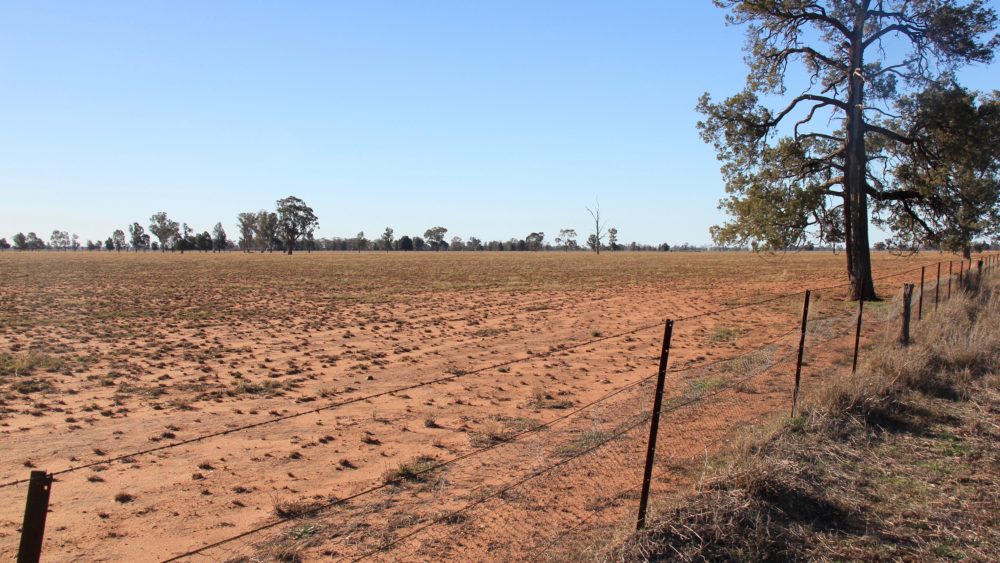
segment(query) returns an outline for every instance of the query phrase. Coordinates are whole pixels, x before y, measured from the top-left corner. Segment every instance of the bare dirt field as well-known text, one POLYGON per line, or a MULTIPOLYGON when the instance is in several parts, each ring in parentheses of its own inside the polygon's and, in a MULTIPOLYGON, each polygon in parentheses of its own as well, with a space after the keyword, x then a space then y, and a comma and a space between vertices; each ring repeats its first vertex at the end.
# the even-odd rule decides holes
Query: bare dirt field
MULTIPOLYGON (((745 253, 421 253, 207 254, 3 253, 0 260, 0 483, 25 479, 32 468, 55 472, 280 417, 291 418, 56 476, 43 551, 46 560, 162 560, 286 517, 313 516, 206 552, 207 559, 357 557, 385 548, 375 556, 396 560, 524 555, 503 546, 542 527, 523 517, 498 518, 498 512, 448 521, 452 532, 405 538, 470 500, 587 449, 589 442, 618 430, 643 434, 648 426, 626 427, 631 415, 648 410, 652 398, 643 380, 656 370, 665 319, 690 317, 786 293, 786 300, 678 321, 669 360, 674 369, 704 365, 784 338, 782 352, 795 342, 803 290, 845 283, 844 256, 818 252, 761 257, 745 253), (506 439, 564 416, 629 383, 637 386, 566 423, 508 445, 506 439), (383 489, 317 514, 311 509, 387 483, 383 489), (419 468, 472 453, 428 480, 419 468), (388 551, 404 538, 408 552, 388 551)), ((734 428, 788 408, 788 370, 736 389, 725 401, 725 416, 681 413, 666 418, 674 456, 695 456, 734 428)), ((629 445, 521 493, 566 514, 564 523, 542 508, 530 511, 559 529, 575 522, 577 512, 596 509, 581 480, 599 489, 641 477, 641 460, 629 445)), ((8 560, 16 553, 26 485, 0 487, 0 558, 8 560)), ((841 286, 814 294, 815 332, 840 330, 854 310, 841 286)), ((667 396, 677 400, 705 393, 718 381, 701 372, 671 377, 667 396)), ((899 257, 875 254, 876 278, 953 256, 899 257)), ((877 289, 894 295, 904 277, 886 278, 877 289)), ((623 513, 634 508, 634 497, 619 495, 623 513)), ((823 360, 819 349, 812 362, 843 362, 843 354, 823 360)), ((663 488, 674 483, 667 470, 657 480, 663 488)))

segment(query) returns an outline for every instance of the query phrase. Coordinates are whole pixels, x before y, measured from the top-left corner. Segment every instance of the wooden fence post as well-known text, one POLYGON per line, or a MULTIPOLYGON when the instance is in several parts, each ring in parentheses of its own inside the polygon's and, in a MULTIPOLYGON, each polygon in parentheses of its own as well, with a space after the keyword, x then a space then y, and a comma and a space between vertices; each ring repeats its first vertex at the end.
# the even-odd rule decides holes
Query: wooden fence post
POLYGON ((910 326, 911 302, 914 284, 904 284, 903 291, 903 302, 902 325, 900 340, 900 344, 906 346, 910 344, 910 326))
POLYGON ((801 328, 799 345, 796 365, 795 382, 793 393, 792 418, 796 417, 798 413, 801 372, 807 328, 808 315, 811 291, 806 289, 804 300, 801 324, 801 328))
POLYGON ((20 541, 17 559, 17 563, 38 563, 40 558, 49 503, 49 499, 53 478, 46 471, 34 470, 30 473, 25 510, 21 531, 20 541))
POLYGON ((651 483, 652 470, 655 457, 655 449, 658 431, 659 420, 670 348, 670 343, 672 338, 673 320, 667 320, 663 339, 653 406, 644 472, 637 522, 637 532, 645 527, 646 514, 651 483))

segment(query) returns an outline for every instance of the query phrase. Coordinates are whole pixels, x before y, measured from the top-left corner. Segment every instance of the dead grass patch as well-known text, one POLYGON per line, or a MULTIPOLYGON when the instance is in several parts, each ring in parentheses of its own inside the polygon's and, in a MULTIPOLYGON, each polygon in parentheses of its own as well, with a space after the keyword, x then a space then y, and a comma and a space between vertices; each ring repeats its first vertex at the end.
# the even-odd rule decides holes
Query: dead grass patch
POLYGON ((660 514, 643 534, 634 537, 608 554, 608 560, 922 560, 945 559, 1000 560, 1000 529, 995 500, 1000 496, 1000 456, 995 413, 1000 411, 1000 375, 996 374, 1000 355, 1000 303, 989 287, 977 295, 957 297, 915 328, 915 344, 904 349, 891 341, 883 342, 855 377, 843 375, 809 406, 804 417, 786 421, 780 431, 747 444, 744 451, 702 480, 695 494, 681 504, 660 514))

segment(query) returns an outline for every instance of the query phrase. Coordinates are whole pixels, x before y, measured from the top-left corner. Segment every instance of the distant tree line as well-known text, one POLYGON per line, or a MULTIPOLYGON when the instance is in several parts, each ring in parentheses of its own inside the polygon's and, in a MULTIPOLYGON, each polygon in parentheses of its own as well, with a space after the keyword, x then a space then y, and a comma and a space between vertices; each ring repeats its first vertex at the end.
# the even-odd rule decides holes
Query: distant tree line
MULTIPOLYGON (((139 223, 132 223, 127 232, 118 228, 104 241, 87 241, 82 245, 77 235, 55 230, 47 243, 33 232, 15 234, 10 243, 6 238, 0 238, 0 249, 71 251, 79 250, 127 252, 150 251, 179 251, 219 252, 238 250, 246 252, 289 252, 287 240, 277 236, 276 213, 261 211, 256 213, 239 214, 241 235, 238 242, 229 239, 220 222, 216 224, 211 234, 207 231, 196 233, 185 224, 174 223, 162 212, 152 215, 150 229, 157 240, 152 240, 139 223)), ((314 238, 310 232, 291 243, 291 249, 298 251, 490 251, 594 251, 593 245, 581 246, 576 242, 576 231, 564 228, 552 243, 546 242, 544 232, 533 232, 520 239, 484 241, 474 236, 466 239, 456 236, 444 241, 447 229, 442 226, 427 230, 423 236, 403 236, 395 239, 393 228, 387 227, 378 239, 368 239, 363 231, 352 237, 314 238)), ((603 251, 658 252, 690 252, 751 250, 747 247, 681 244, 672 246, 667 243, 652 245, 634 242, 618 244, 616 228, 608 230, 608 243, 600 246, 603 251)), ((932 243, 906 247, 886 242, 876 242, 872 250, 904 252, 951 250, 932 243)), ((838 251, 837 245, 818 245, 808 242, 783 249, 789 251, 838 251)), ((1000 250, 1000 242, 977 241, 972 244, 972 251, 1000 250)))
MULTIPOLYGON (((547 241, 545 233, 540 231, 528 233, 524 238, 484 241, 474 236, 464 239, 458 236, 447 238, 448 228, 441 226, 430 227, 421 235, 406 235, 396 238, 394 230, 387 226, 379 238, 369 240, 363 231, 352 237, 316 238, 314 233, 319 223, 313 209, 298 197, 290 196, 277 201, 274 210, 247 211, 237 214, 238 238, 234 241, 228 236, 220 221, 211 231, 197 232, 186 223, 173 220, 163 211, 152 214, 147 227, 135 221, 125 229, 115 229, 105 241, 88 240, 82 245, 77 235, 58 230, 53 231, 47 244, 33 232, 27 234, 19 233, 13 236, 13 248, 20 250, 78 250, 126 252, 152 251, 167 252, 220 252, 238 249, 243 252, 283 252, 291 255, 294 251, 403 251, 572 251, 589 250, 598 253, 602 250, 615 251, 671 251, 670 244, 649 245, 636 243, 620 244, 616 227, 605 228, 598 208, 590 212, 595 221, 595 231, 588 236, 585 247, 579 244, 577 231, 571 228, 561 229, 551 243, 547 241)), ((12 248, 6 239, 0 238, 0 250, 12 248)), ((685 244, 680 250, 694 249, 685 244)))
MULTIPOLYGON (((187 224, 171 219, 165 211, 152 214, 147 227, 135 221, 125 229, 115 229, 105 241, 87 241, 81 245, 78 235, 55 229, 46 242, 32 232, 13 235, 12 244, 0 237, 0 250, 80 250, 126 252, 152 251, 167 252, 221 252, 235 250, 246 252, 343 251, 414 251, 592 251, 626 251, 691 252, 746 249, 741 247, 678 245, 663 244, 620 243, 618 228, 605 226, 599 206, 587 209, 593 220, 593 231, 587 235, 585 244, 578 243, 579 235, 575 229, 565 227, 549 243, 543 231, 532 231, 522 238, 486 241, 474 236, 464 239, 458 236, 447 237, 448 229, 442 226, 429 227, 420 235, 404 235, 397 238, 393 228, 387 226, 379 238, 368 239, 363 231, 352 237, 316 238, 314 233, 318 220, 313 210, 301 199, 291 196, 277 200, 274 210, 247 211, 237 214, 238 240, 230 239, 220 221, 209 231, 198 232, 187 224)), ((885 242, 874 244, 875 250, 939 250, 934 244, 926 244, 919 248, 888 248, 885 242)), ((816 246, 808 244, 789 247, 785 250, 836 250, 836 246, 816 246)), ((974 245, 976 252, 1000 246, 977 241, 974 245)))

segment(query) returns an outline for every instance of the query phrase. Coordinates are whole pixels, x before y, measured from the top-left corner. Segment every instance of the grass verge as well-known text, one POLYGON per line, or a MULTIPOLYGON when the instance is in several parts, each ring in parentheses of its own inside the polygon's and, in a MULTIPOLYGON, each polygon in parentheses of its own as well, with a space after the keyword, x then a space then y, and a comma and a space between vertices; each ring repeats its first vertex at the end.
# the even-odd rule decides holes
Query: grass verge
POLYGON ((643 532, 617 547, 604 558, 617 561, 796 560, 1000 560, 1000 427, 997 423, 1000 403, 1000 294, 993 283, 978 292, 958 296, 916 326, 913 345, 904 348, 888 340, 880 345, 856 376, 843 375, 797 419, 788 421, 777 431, 730 457, 731 461, 702 479, 691 497, 658 515, 643 532))

